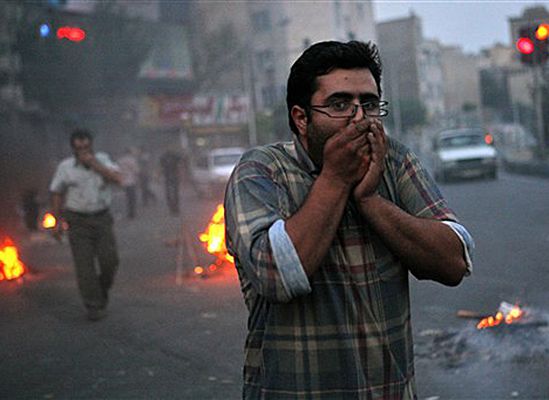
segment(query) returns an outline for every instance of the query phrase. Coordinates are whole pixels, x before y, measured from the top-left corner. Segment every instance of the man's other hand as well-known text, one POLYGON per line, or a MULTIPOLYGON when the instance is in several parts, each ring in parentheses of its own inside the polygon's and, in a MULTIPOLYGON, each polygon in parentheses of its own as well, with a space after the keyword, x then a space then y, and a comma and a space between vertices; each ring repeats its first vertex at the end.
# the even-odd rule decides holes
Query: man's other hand
POLYGON ((364 121, 359 123, 351 123, 328 139, 324 148, 322 173, 326 174, 335 182, 340 182, 349 187, 356 185, 364 176, 369 166, 369 156, 371 144, 366 135, 367 126, 364 121))
POLYGON ((354 189, 353 193, 353 197, 358 201, 375 193, 379 184, 385 168, 384 160, 387 150, 386 138, 383 126, 379 120, 375 119, 370 119, 365 136, 366 137, 370 148, 370 152, 364 155, 364 161, 368 166, 367 171, 354 189))

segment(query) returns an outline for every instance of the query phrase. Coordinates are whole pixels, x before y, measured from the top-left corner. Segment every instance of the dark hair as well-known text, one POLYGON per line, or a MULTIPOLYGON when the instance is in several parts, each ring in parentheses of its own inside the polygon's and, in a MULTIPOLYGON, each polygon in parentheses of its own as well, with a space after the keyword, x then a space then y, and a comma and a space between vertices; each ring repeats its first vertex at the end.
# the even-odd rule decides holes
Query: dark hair
POLYGON ((88 130, 82 129, 76 129, 71 133, 70 140, 71 147, 73 147, 75 140, 82 140, 87 139, 91 142, 93 142, 93 138, 92 134, 88 130))
POLYGON ((337 68, 347 69, 368 68, 372 74, 378 87, 378 93, 381 97, 381 78, 382 66, 377 46, 371 42, 350 41, 346 43, 334 41, 326 41, 314 44, 304 51, 302 55, 292 65, 287 85, 287 94, 286 101, 290 128, 297 135, 298 131, 291 116, 291 110, 294 105, 298 105, 309 113, 310 100, 317 88, 316 77, 330 73, 337 68))

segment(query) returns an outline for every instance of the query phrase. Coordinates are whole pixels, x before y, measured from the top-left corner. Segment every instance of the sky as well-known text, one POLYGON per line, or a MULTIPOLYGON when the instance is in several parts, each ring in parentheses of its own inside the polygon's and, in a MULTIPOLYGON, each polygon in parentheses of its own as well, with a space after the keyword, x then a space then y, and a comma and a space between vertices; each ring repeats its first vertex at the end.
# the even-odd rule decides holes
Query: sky
POLYGON ((375 0, 374 5, 374 14, 377 22, 409 16, 411 10, 422 19, 423 33, 424 38, 431 39, 438 39, 443 45, 459 45, 467 52, 477 52, 481 49, 489 47, 498 42, 507 45, 511 44, 510 30, 508 18, 521 16, 524 8, 536 5, 543 5, 549 11, 549 1, 534 1, 462 0, 375 0))

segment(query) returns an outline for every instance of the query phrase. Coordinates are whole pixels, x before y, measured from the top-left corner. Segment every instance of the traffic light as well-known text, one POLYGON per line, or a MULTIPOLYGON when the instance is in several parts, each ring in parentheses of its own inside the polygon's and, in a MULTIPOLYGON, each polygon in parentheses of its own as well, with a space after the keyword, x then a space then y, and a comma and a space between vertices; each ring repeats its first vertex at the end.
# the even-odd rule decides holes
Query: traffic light
POLYGON ((543 23, 542 24, 536 25, 524 26, 519 29, 519 38, 516 43, 516 47, 520 54, 520 59, 523 64, 530 65, 540 65, 545 63, 549 55, 548 51, 549 49, 548 45, 549 37, 549 24, 543 23))
POLYGON ((39 26, 39 34, 42 39, 48 38, 53 36, 52 35, 55 31, 55 37, 59 40, 65 39, 74 42, 80 42, 85 39, 87 35, 85 30, 81 28, 72 26, 61 26, 56 29, 54 29, 50 23, 44 23, 39 26))
POLYGON ((530 26, 524 26, 519 29, 519 38, 516 43, 517 50, 520 52, 520 59, 523 64, 530 65, 534 65, 534 53, 535 49, 534 40, 534 29, 530 26))
POLYGON ((57 39, 67 39, 74 42, 79 42, 85 39, 87 33, 82 29, 77 27, 64 26, 57 28, 57 39))
POLYGON ((549 28, 549 24, 541 23, 537 28, 535 32, 535 39, 536 37, 535 46, 536 47, 535 51, 537 55, 539 64, 544 64, 549 56, 548 47, 549 28))

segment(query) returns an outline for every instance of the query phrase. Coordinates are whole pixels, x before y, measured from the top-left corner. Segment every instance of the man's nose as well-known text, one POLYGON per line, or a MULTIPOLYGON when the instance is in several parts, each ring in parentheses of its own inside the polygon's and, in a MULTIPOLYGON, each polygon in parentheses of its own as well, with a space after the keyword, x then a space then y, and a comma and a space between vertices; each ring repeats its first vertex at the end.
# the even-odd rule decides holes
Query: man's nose
POLYGON ((367 115, 364 110, 364 109, 361 104, 356 104, 354 105, 356 112, 355 110, 355 114, 351 120, 358 121, 365 119, 367 116, 367 115))

